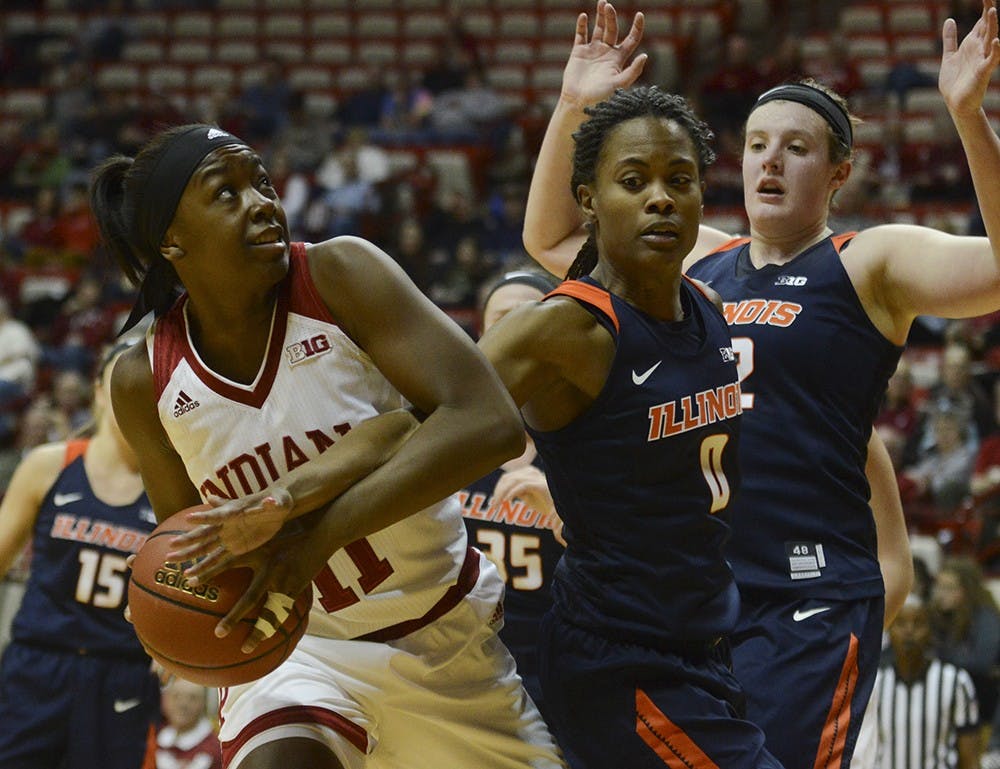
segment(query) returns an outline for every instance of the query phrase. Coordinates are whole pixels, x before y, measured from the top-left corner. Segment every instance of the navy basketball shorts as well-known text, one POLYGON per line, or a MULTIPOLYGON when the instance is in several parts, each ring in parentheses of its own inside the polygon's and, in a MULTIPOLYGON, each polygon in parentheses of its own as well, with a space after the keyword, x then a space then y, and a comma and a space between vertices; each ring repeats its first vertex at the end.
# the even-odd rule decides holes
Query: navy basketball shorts
POLYGON ((777 761, 765 750, 762 730, 740 716, 742 693, 720 649, 686 654, 602 638, 548 613, 542 622, 540 636, 540 676, 550 725, 572 769, 606 769, 617 766, 632 769, 752 769, 781 769, 777 761))
POLYGON ((142 763, 150 728, 158 721, 160 693, 158 682, 151 673, 149 660, 122 661, 64 651, 54 651, 12 642, 5 650, 0 668, 0 767, 7 769, 34 769, 63 766, 79 769, 137 769, 142 763))
POLYGON ((739 623, 731 637, 733 669, 747 696, 747 717, 763 728, 769 749, 789 769, 848 769, 878 668, 885 603, 881 596, 850 601, 795 598, 773 593, 764 596, 744 592, 739 623))

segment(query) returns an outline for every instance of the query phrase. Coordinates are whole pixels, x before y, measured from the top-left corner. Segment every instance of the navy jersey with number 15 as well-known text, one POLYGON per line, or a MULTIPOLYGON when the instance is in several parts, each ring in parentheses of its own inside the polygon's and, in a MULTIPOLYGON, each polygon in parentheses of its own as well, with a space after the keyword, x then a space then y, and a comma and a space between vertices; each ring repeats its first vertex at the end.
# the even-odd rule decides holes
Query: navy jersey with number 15
POLYGON ((652 317, 605 290, 590 277, 564 283, 548 296, 569 295, 590 312, 616 339, 616 350, 606 382, 592 405, 563 429, 551 431, 530 430, 546 468, 549 486, 565 526, 566 552, 557 567, 552 590, 555 610, 562 618, 605 638, 649 644, 713 639, 730 631, 738 614, 738 593, 723 550, 729 537, 729 503, 738 488, 737 443, 739 429, 740 393, 735 360, 726 321, 708 298, 685 280, 680 287, 684 319, 669 323, 652 317))

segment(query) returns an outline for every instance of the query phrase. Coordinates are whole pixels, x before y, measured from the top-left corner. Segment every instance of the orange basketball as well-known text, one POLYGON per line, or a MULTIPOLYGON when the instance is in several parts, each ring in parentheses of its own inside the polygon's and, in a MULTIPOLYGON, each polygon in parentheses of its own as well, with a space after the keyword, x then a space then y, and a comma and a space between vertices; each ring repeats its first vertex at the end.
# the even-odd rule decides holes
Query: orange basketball
POLYGON ((312 599, 311 585, 298 596, 286 620, 273 636, 263 641, 249 654, 242 653, 241 647, 255 622, 256 614, 247 617, 225 638, 215 637, 214 628, 246 590, 252 580, 252 570, 243 567, 230 569, 195 587, 189 586, 183 574, 184 565, 166 560, 173 537, 194 527, 185 519, 186 513, 208 507, 200 505, 176 513, 158 525, 139 550, 132 564, 128 595, 131 618, 138 637, 152 657, 170 673, 193 682, 214 687, 226 687, 249 682, 266 675, 287 658, 305 631, 312 599))

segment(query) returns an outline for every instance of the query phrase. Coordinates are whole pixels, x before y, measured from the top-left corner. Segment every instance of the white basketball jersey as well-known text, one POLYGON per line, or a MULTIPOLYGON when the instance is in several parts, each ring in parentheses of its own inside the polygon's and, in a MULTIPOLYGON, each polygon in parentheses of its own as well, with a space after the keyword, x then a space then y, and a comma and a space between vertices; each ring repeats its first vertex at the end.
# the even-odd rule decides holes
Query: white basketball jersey
MULTIPOLYGON (((147 335, 161 421, 174 447, 183 459, 189 476, 204 498, 211 494, 233 498, 257 492, 327 449, 355 425, 380 413, 402 407, 405 401, 374 365, 370 358, 337 326, 311 281, 303 243, 292 244, 289 274, 280 286, 266 356, 252 385, 237 384, 210 371, 194 349, 188 329, 185 296, 152 326, 147 335)), ((308 628, 310 634, 349 639, 426 615, 456 581, 467 555, 466 534, 456 497, 452 497, 335 552, 314 580, 314 601, 308 628)))

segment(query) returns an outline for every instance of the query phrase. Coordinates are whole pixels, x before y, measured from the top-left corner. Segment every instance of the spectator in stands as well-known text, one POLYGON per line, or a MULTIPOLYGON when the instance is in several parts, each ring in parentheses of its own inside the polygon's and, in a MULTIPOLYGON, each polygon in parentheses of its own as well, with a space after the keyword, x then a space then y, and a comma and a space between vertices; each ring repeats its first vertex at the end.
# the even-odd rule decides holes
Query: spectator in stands
POLYGON ((282 144, 267 158, 272 183, 281 198, 286 213, 292 237, 301 239, 301 230, 304 214, 312 194, 312 182, 307 174, 295 166, 291 159, 291 151, 288 145, 282 144))
POLYGON ((71 161, 64 151, 60 139, 58 125, 53 122, 46 122, 41 127, 35 140, 27 145, 19 157, 14 169, 14 184, 17 189, 30 193, 41 187, 60 188, 72 167, 71 161))
POLYGON ((933 446, 916 465, 903 469, 899 477, 901 495, 904 502, 924 501, 929 502, 939 511, 945 512, 954 508, 970 494, 970 480, 975 459, 974 449, 965 438, 968 423, 964 414, 949 407, 936 409, 929 419, 933 446))
POLYGON ((841 30, 832 30, 827 37, 816 37, 818 49, 804 66, 805 74, 825 84, 846 98, 850 97, 863 88, 864 83, 856 62, 850 55, 847 36, 841 30))
POLYGON ((912 451, 907 450, 915 437, 920 418, 915 392, 912 371, 908 358, 904 355, 900 360, 893 374, 888 381, 886 393, 874 423, 885 443, 897 472, 907 464, 912 464, 912 451))
POLYGON ((90 390, 86 377, 75 369, 67 369, 56 374, 53 379, 52 386, 52 394, 53 406, 65 421, 70 431, 74 432, 87 424, 91 418, 90 390))
POLYGON ((208 717, 208 692, 206 687, 175 677, 164 689, 162 697, 162 710, 165 721, 157 731, 154 744, 148 754, 143 769, 222 769, 222 755, 216 729, 208 717))
MULTIPOLYGON (((326 154, 331 150, 336 126, 335 120, 320 109, 310 109, 304 93, 295 90, 291 95, 290 120, 274 137, 274 153, 281 152, 287 156, 287 168, 293 172, 311 174, 319 165, 326 154)), ((283 195, 282 199, 287 209, 287 202, 283 195)), ((273 171, 273 164, 269 162, 269 169, 273 171)))
POLYGON ((944 561, 936 576, 931 597, 931 620, 939 655, 942 659, 968 671, 974 683, 979 703, 981 748, 985 748, 989 741, 992 723, 998 702, 997 660, 1000 655, 1000 612, 978 564, 971 556, 952 556, 944 561))
POLYGON ((798 80, 805 76, 806 67, 803 59, 801 41, 799 35, 792 34, 784 36, 773 49, 773 53, 766 54, 757 69, 759 80, 755 87, 759 90, 764 90, 788 82, 798 80))
POLYGON ((428 244, 424 226, 421 220, 414 216, 408 216, 402 220, 395 229, 395 238, 389 251, 420 290, 427 293, 432 282, 435 266, 446 263, 447 255, 439 248, 434 248, 428 244))
POLYGON ((64 195, 55 220, 54 227, 59 249, 65 258, 78 262, 84 262, 94 253, 99 244, 99 234, 91 213, 87 196, 87 186, 85 182, 78 182, 69 186, 64 195))
POLYGON ((345 95, 337 110, 337 120, 346 127, 355 127, 372 128, 378 125, 384 100, 388 91, 387 72, 380 66, 372 64, 363 69, 363 79, 360 86, 345 95))
POLYGON ((378 212, 381 206, 380 199, 374 182, 362 177, 358 165, 360 156, 351 152, 346 152, 341 156, 339 164, 343 177, 337 185, 324 191, 317 203, 325 208, 326 223, 321 234, 323 240, 340 235, 357 235, 370 238, 371 234, 366 226, 366 218, 378 212))
POLYGON ((526 187, 511 183, 493 191, 487 202, 487 216, 484 223, 485 233, 481 239, 486 249, 495 256, 498 266, 522 257, 523 249, 521 234, 524 225, 526 194, 526 187))
POLYGON ((739 147, 738 137, 743 119, 750 111, 760 90, 757 64, 748 38, 740 33, 733 33, 726 38, 722 60, 703 82, 700 95, 703 115, 717 135, 720 147, 725 148, 739 147))
POLYGON ((378 124, 381 136, 389 143, 422 140, 428 123, 428 118, 434 107, 434 97, 422 82, 422 75, 418 70, 402 69, 397 72, 392 84, 385 92, 379 106, 378 124))
MULTIPOLYGON (((28 397, 34 385, 40 350, 34 335, 27 325, 13 316, 8 300, 0 294, 0 413, 14 407, 28 397)), ((6 432, 9 434, 12 425, 8 424, 6 432)))
POLYGON ((93 366, 95 352, 111 341, 113 336, 114 308, 107 305, 104 300, 102 283, 97 274, 86 274, 79 280, 61 306, 57 315, 51 324, 47 340, 46 358, 49 363, 59 369, 73 368, 83 373, 89 372, 93 366))
POLYGON ((471 142, 486 140, 495 146, 501 146, 509 127, 509 108, 504 98, 489 84, 488 77, 478 70, 469 69, 460 84, 436 94, 429 118, 430 127, 439 139, 446 141, 471 142))
POLYGON ((475 237, 468 235, 459 240, 447 261, 435 268, 435 276, 427 291, 430 298, 440 306, 451 309, 471 309, 475 307, 479 288, 495 269, 496 264, 488 255, 484 254, 480 242, 475 237))
POLYGON ((244 116, 244 134, 249 141, 269 141, 289 122, 293 89, 289 86, 284 64, 276 57, 268 57, 262 64, 259 80, 253 82, 244 89, 239 99, 241 111, 244 116))
POLYGON ((368 131, 360 127, 352 127, 344 133, 340 142, 326 154, 315 174, 315 182, 326 191, 334 190, 343 185, 348 178, 349 173, 346 167, 349 163, 352 167, 350 174, 363 181, 375 185, 379 184, 389 178, 391 171, 389 155, 385 149, 372 142, 368 131))
POLYGON ((876 679, 874 700, 878 701, 878 720, 879 742, 877 765, 880 769, 925 769, 932 766, 942 769, 978 769, 980 752, 978 729, 979 716, 975 688, 967 671, 940 658, 934 653, 929 613, 926 605, 918 596, 910 594, 889 630, 893 660, 881 666, 876 679))
POLYGON ((435 98, 446 91, 462 88, 468 73, 474 68, 472 55, 469 49, 459 40, 452 36, 446 39, 444 44, 435 48, 437 56, 424 72, 423 79, 423 84, 435 98))
MULTIPOLYGON (((995 430, 981 440, 974 467, 970 485, 971 492, 974 498, 975 508, 982 527, 980 538, 980 557, 985 559, 984 566, 992 571, 996 568, 1000 552, 1000 481, 1000 430, 995 430)), ((998 423, 1000 423, 1000 378, 994 382, 993 393, 993 403, 998 423)))
MULTIPOLYGON (((977 451, 980 437, 991 433, 995 428, 993 403, 983 386, 973 375, 971 350, 965 345, 958 343, 948 343, 940 356, 938 382, 931 387, 924 403, 926 415, 948 410, 960 415, 967 421, 969 429, 965 438, 973 454, 977 451)), ((930 426, 930 420, 924 417, 918 451, 918 460, 923 458, 933 445, 934 436, 930 426)))
POLYGON ((34 192, 30 217, 16 237, 17 246, 24 258, 29 258, 34 261, 50 259, 59 252, 60 240, 56 225, 59 206, 58 192, 53 187, 40 187, 34 192))

